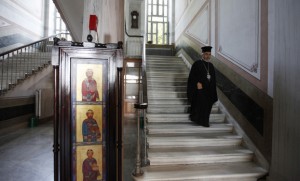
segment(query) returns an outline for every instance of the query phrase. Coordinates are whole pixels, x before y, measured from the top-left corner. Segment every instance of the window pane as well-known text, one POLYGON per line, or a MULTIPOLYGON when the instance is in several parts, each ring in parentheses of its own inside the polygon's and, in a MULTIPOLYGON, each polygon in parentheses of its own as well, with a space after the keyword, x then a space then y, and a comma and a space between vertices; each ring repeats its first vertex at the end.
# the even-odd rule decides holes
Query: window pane
POLYGON ((153 25, 152 33, 156 33, 157 31, 157 24, 154 24, 153 22, 152 27, 153 25))
POLYGON ((164 32, 163 31, 163 25, 164 24, 160 23, 158 25, 158 44, 163 44, 163 36, 164 32))
POLYGON ((149 5, 148 8, 148 15, 151 15, 152 13, 151 9, 151 5, 149 5))
POLYGON ((152 39, 153 43, 153 44, 157 44, 156 38, 156 34, 153 34, 153 38, 152 36, 153 40, 152 39))
POLYGON ((139 67, 128 67, 130 66, 134 66, 134 65, 134 63, 135 62, 128 62, 127 64, 127 68, 128 66, 127 70, 126 75, 126 79, 138 79, 139 77, 139 67), (128 63, 130 63, 130 64, 128 65, 128 63), (133 65, 129 65, 131 64, 132 64, 133 64, 133 65))
POLYGON ((162 5, 163 4, 163 0, 159 0, 159 4, 162 5))
POLYGON ((153 0, 153 4, 157 4, 157 0, 153 0))
POLYGON ((168 24, 167 23, 163 24, 165 25, 164 33, 168 33, 168 30, 167 32, 168 28, 168 24))
POLYGON ((56 29, 59 30, 60 28, 60 23, 59 19, 56 19, 56 29))
POLYGON ((152 20, 152 22, 163 22, 163 17, 153 17, 152 20))
POLYGON ((163 7, 161 6, 159 6, 159 15, 163 15, 163 7))
POLYGON ((63 22, 61 22, 62 25, 61 30, 65 31, 66 29, 65 23, 63 22))
POLYGON ((168 12, 167 10, 167 6, 164 6, 164 16, 167 16, 168 12))
POLYGON ((152 41, 151 36, 151 34, 148 34, 148 41, 152 41))
POLYGON ((152 0, 148 0, 148 4, 152 4, 152 0))
POLYGON ((153 32, 151 31, 152 27, 150 22, 148 22, 148 33, 149 33, 153 32))
POLYGON ((155 5, 153 5, 153 15, 157 15, 157 6, 155 5))
POLYGON ((126 83, 126 92, 125 96, 138 96, 138 85, 140 84, 132 83, 130 82, 136 82, 134 81, 129 81, 127 82, 126 80, 127 85, 126 83))

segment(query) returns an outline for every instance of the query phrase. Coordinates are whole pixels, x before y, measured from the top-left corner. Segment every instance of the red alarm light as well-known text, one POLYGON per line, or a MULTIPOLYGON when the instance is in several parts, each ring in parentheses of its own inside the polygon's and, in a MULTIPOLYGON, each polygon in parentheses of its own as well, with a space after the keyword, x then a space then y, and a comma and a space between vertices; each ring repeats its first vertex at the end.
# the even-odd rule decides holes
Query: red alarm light
POLYGON ((90 31, 93 30, 97 32, 98 19, 96 15, 90 15, 89 28, 90 31))

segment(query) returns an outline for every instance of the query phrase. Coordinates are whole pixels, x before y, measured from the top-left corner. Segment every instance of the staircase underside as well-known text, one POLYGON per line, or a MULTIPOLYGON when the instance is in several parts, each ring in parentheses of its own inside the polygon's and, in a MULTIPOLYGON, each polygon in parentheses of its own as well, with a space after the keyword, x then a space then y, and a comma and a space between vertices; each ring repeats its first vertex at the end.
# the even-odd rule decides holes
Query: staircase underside
POLYGON ((188 111, 190 106, 188 103, 186 95, 186 85, 189 73, 189 70, 181 58, 169 56, 147 56, 147 81, 148 107, 146 116, 147 118, 147 133, 146 137, 147 141, 147 158, 150 164, 143 167, 143 175, 138 177, 133 178, 138 181, 188 181, 197 181, 201 180, 210 181, 253 181, 265 175, 267 171, 254 161, 255 156, 253 152, 244 145, 242 136, 236 134, 233 125, 226 121, 226 115, 220 111, 218 103, 214 104, 210 117, 210 128, 197 125, 190 121, 188 111))

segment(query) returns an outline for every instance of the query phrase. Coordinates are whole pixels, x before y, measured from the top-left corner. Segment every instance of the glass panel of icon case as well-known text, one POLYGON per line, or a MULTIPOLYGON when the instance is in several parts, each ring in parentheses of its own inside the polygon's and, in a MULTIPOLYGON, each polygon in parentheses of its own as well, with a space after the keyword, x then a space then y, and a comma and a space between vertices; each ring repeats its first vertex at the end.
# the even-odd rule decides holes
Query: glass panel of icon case
POLYGON ((71 88, 72 138, 72 159, 73 181, 106 181, 106 161, 105 157, 106 149, 106 136, 107 118, 106 113, 108 90, 108 81, 107 74, 108 76, 107 60, 95 59, 73 59, 71 66, 71 88))

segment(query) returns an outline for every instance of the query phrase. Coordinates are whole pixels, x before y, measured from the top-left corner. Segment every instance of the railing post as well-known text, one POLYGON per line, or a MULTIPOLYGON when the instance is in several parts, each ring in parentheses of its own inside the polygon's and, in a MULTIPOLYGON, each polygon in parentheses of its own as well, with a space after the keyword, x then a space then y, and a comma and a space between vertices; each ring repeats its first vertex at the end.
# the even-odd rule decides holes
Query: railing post
POLYGON ((148 106, 147 103, 137 103, 139 104, 134 104, 134 108, 138 109, 137 110, 137 142, 136 161, 136 165, 134 170, 132 174, 133 176, 137 177, 143 175, 143 172, 141 168, 141 156, 140 149, 141 151, 140 138, 140 110, 145 110, 147 107, 148 106))

